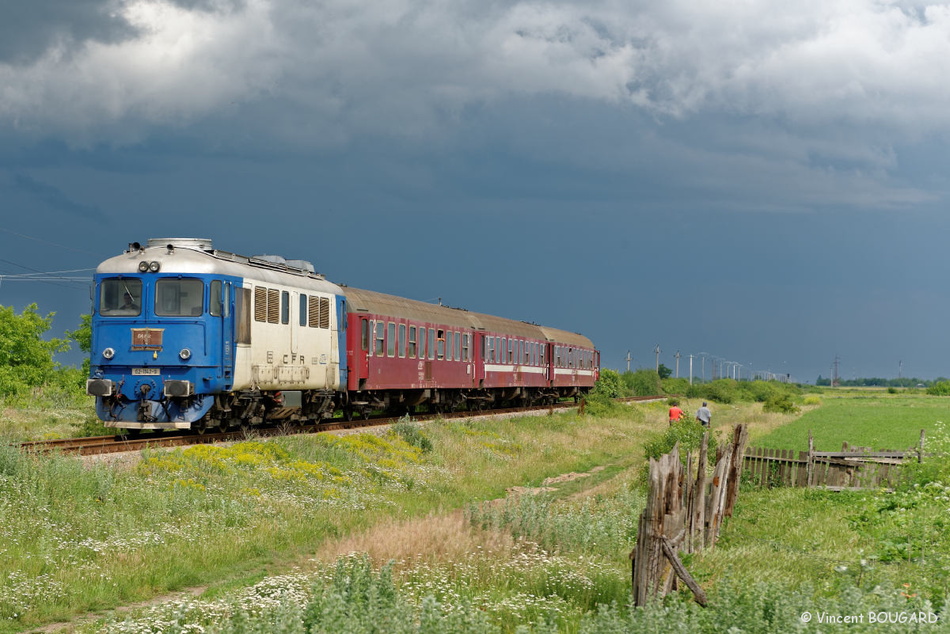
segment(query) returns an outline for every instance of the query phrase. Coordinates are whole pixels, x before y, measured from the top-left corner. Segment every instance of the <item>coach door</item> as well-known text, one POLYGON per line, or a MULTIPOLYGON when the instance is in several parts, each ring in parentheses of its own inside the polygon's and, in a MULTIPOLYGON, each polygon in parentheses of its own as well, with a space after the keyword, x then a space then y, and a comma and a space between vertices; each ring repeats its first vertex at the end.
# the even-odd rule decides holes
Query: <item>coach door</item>
POLYGON ((474 361, 473 383, 473 387, 478 388, 483 387, 486 375, 485 368, 484 348, 485 344, 485 335, 481 332, 474 332, 474 344, 472 352, 472 357, 474 361))
MULTIPOLYGON (((371 322, 368 317, 359 317, 357 334, 359 340, 357 344, 347 346, 350 364, 350 369, 348 385, 351 390, 362 389, 362 381, 367 378, 369 373, 368 358, 369 349, 372 342, 371 322)), ((348 336, 347 341, 352 341, 348 336)), ((351 337, 354 332, 350 332, 351 337)))

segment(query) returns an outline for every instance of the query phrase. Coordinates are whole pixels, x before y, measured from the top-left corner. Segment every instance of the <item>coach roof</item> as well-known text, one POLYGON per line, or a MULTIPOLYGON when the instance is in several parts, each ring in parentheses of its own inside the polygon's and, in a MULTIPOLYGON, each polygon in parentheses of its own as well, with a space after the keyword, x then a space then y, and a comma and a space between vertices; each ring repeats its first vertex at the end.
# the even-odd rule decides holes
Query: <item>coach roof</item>
POLYGON ((532 339, 545 340, 578 347, 593 348, 592 342, 582 335, 561 330, 509 319, 404 298, 366 290, 344 287, 350 311, 361 312, 389 317, 408 319, 428 324, 436 324, 483 331, 532 339))

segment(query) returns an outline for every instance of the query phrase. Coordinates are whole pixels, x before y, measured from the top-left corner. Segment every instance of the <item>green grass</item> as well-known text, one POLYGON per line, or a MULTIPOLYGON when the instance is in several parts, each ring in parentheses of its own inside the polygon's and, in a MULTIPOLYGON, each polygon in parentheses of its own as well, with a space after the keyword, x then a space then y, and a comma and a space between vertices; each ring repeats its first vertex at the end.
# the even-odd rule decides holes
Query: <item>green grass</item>
POLYGON ((833 395, 824 395, 821 407, 807 412, 798 419, 755 441, 756 446, 807 451, 809 430, 813 435, 816 451, 839 451, 845 441, 853 446, 867 446, 873 449, 902 450, 917 446, 921 429, 932 432, 937 421, 950 422, 950 398, 921 395, 890 395, 883 391, 867 391, 838 398, 833 395))
MULTIPOLYGON (((804 625, 798 617, 806 610, 840 614, 942 610, 950 583, 950 466, 946 434, 935 424, 931 447, 942 454, 897 492, 836 493, 797 489, 743 490, 715 549, 684 557, 687 568, 706 587, 711 605, 703 610, 684 591, 646 609, 630 609, 630 553, 644 497, 638 478, 645 440, 669 429, 662 407, 623 407, 623 418, 591 418, 568 414, 474 423, 439 422, 419 428, 407 424, 388 436, 290 437, 264 442, 147 453, 135 468, 84 466, 73 458, 34 459, 0 446, 0 633, 130 603, 198 584, 212 586, 200 599, 165 601, 124 615, 93 620, 79 628, 87 632, 195 631, 240 632, 290 631, 483 632, 721 632, 837 631, 817 623, 804 625), (508 487, 541 487, 549 476, 590 472, 595 465, 607 468, 539 495, 505 496, 508 487)), ((862 395, 847 399, 824 395, 821 408, 832 411, 825 423, 874 401, 874 410, 912 434, 921 419, 904 413, 933 412, 943 401, 914 395, 862 395)), ((772 437, 802 423, 738 405, 720 409, 719 426, 728 417, 751 422, 772 437)), ((877 446, 874 425, 862 426, 858 415, 845 441, 877 446)), ((943 621, 927 632, 950 631, 943 621)), ((847 631, 883 631, 880 626, 847 631)), ((915 631, 909 626, 885 631, 915 631)))
POLYGON ((640 445, 644 430, 632 408, 627 419, 594 419, 568 414, 472 423, 436 422, 419 429, 401 429, 416 445, 399 435, 298 436, 224 446, 203 445, 181 450, 144 452, 141 461, 129 469, 98 463, 86 466, 78 458, 28 456, 7 445, 0 449, 0 633, 146 599, 154 595, 231 578, 253 578, 255 571, 295 559, 335 537, 367 530, 387 518, 411 518, 462 507, 473 501, 504 497, 508 486, 538 486, 545 478, 608 464, 627 466, 641 459, 640 445))

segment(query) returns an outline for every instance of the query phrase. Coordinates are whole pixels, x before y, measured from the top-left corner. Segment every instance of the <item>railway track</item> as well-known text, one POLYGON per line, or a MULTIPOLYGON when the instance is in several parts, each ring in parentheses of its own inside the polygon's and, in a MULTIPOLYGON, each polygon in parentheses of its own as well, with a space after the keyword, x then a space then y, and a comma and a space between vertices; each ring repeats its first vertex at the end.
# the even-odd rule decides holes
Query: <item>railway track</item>
MULTIPOLYGON (((149 448, 164 448, 224 442, 236 442, 253 438, 270 437, 292 434, 319 433, 352 429, 362 429, 389 425, 399 421, 400 417, 386 416, 357 421, 333 420, 314 425, 284 424, 265 427, 255 427, 249 431, 239 430, 201 434, 181 433, 126 435, 117 435, 22 442, 19 446, 24 451, 41 454, 58 453, 84 456, 137 451, 149 448)), ((541 407, 507 408, 474 412, 470 411, 426 414, 414 414, 411 418, 415 421, 442 419, 476 418, 483 416, 515 415, 531 413, 541 413, 576 408, 578 404, 565 402, 541 407)), ((640 402, 666 398, 658 396, 628 397, 617 399, 622 402, 640 402)))

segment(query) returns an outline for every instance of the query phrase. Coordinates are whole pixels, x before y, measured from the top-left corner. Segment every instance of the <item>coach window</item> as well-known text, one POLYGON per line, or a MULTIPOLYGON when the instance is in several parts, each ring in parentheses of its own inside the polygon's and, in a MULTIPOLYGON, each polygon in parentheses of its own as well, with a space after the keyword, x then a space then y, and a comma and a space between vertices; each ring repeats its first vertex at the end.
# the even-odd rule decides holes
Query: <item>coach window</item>
POLYGON ((376 346, 375 355, 383 358, 385 350, 385 324, 381 321, 376 321, 376 346))
POLYGON ((396 324, 392 322, 388 322, 387 356, 391 357, 395 357, 396 345, 396 324))
POLYGON ((289 291, 281 291, 280 308, 280 323, 287 326, 289 323, 290 302, 289 291))
POLYGON ((462 335, 462 361, 468 362, 470 359, 469 355, 470 349, 470 336, 467 332, 462 335))
POLYGON ((410 326, 409 329, 408 354, 409 358, 416 358, 417 346, 417 326, 410 326))
POLYGON ((200 279, 188 279, 167 278, 156 281, 155 313, 160 316, 200 316, 203 311, 203 298, 204 286, 200 279))
POLYGON ((437 358, 442 361, 445 357, 445 331, 438 329, 437 334, 436 340, 437 358))
POLYGON ((399 324, 398 352, 398 356, 402 358, 406 358, 406 342, 407 328, 406 324, 399 324))
POLYGON ((514 340, 508 340, 508 358, 507 363, 514 363, 514 340))
POLYGON ((428 346, 427 353, 430 360, 435 358, 436 346, 436 333, 435 329, 430 328, 428 331, 428 346))
POLYGON ((308 298, 306 294, 300 294, 299 299, 299 326, 307 326, 308 322, 309 306, 308 302, 308 298))
POLYGON ((236 343, 241 344, 251 344, 251 294, 249 289, 235 287, 234 291, 235 297, 235 335, 236 343))
POLYGON ((366 319, 361 319, 361 347, 363 351, 369 351, 370 321, 366 319))

